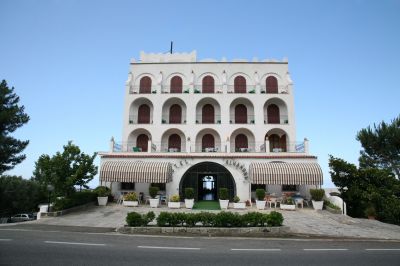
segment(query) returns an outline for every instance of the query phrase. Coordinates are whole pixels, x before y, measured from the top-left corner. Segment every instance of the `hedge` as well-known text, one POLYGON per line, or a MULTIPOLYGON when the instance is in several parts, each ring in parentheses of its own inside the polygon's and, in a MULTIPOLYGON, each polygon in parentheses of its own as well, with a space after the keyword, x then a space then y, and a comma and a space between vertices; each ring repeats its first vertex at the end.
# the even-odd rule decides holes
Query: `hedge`
MULTIPOLYGON (((271 213, 267 214, 256 212, 250 212, 245 214, 241 214, 229 212, 211 213, 207 212, 193 213, 183 213, 161 212, 160 213, 156 220, 158 226, 163 227, 177 227, 175 226, 188 227, 200 226, 207 227, 260 227, 269 226, 271 227, 282 226, 284 220, 282 214, 278 212, 272 211, 271 213)), ((146 226, 155 219, 153 211, 143 215, 135 212, 130 212, 127 217, 126 220, 129 226, 146 226)))
POLYGON ((54 210, 57 211, 68 209, 77 206, 92 202, 96 200, 97 195, 95 192, 89 191, 79 191, 81 192, 76 192, 67 197, 61 198, 57 198, 54 203, 54 210))

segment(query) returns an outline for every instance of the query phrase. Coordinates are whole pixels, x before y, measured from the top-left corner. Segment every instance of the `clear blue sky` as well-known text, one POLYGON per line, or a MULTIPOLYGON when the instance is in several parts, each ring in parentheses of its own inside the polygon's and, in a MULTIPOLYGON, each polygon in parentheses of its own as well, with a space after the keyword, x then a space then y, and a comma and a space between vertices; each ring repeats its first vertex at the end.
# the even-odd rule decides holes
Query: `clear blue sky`
MULTIPOLYGON (((122 130, 124 83, 127 79, 130 57, 139 58, 139 51, 154 52, 167 52, 172 39, 177 52, 197 50, 199 59, 206 58, 278 58, 288 57, 290 70, 295 86, 295 105, 298 141, 306 137, 310 140, 311 153, 317 155, 324 172, 324 186, 331 187, 328 165, 328 153, 357 164, 360 146, 355 139, 357 131, 375 122, 388 121, 399 115, 400 84, 400 0, 368 1, 359 0, 327 1, 204 1, 97 1, 66 0, 36 1, 0 0, 0 79, 6 79, 9 85, 14 87, 32 120, 16 132, 15 137, 31 140, 25 152, 28 158, 9 173, 30 178, 36 161, 41 154, 53 154, 71 139, 87 153, 107 150, 111 136, 121 140, 122 130)), ((98 184, 97 179, 91 183, 92 188, 98 184)))

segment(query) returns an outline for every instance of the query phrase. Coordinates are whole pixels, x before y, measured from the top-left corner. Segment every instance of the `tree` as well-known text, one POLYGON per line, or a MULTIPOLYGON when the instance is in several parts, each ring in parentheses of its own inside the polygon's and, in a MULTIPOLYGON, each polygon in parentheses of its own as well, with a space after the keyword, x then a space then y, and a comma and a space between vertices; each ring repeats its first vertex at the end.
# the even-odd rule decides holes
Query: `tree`
POLYGON ((367 167, 385 169, 389 169, 396 174, 397 178, 400 178, 400 115, 389 123, 385 123, 384 121, 377 125, 374 124, 374 128, 368 127, 358 132, 357 139, 361 144, 363 148, 360 153, 360 167, 365 168, 367 167))
POLYGON ((14 92, 14 86, 10 90, 6 81, 2 80, 0 84, 0 103, 1 101, 0 110, 0 175, 6 171, 12 169, 26 158, 25 154, 20 153, 25 149, 29 142, 28 140, 22 141, 14 138, 9 135, 14 132, 14 131, 28 122, 30 118, 24 111, 24 106, 19 106, 19 97, 14 92))
POLYGON ((40 156, 38 160, 35 164, 35 169, 33 175, 33 179, 44 185, 52 184, 55 189, 55 195, 63 196, 67 196, 74 192, 76 186, 88 188, 87 183, 91 181, 97 173, 97 167, 93 163, 96 156, 96 152, 91 156, 81 152, 80 148, 69 141, 68 144, 63 147, 64 149, 62 153, 58 152, 53 156, 51 157, 45 154, 40 156))

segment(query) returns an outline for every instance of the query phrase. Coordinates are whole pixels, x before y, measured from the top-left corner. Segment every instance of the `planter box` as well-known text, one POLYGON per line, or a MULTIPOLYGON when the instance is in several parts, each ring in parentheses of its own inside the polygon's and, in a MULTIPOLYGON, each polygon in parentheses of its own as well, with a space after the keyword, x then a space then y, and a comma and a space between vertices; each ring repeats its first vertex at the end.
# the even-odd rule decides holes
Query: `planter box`
POLYGON ((280 209, 285 210, 295 210, 295 207, 297 206, 293 205, 285 204, 280 204, 280 209))
POLYGON ((219 202, 221 210, 222 209, 228 209, 229 201, 230 200, 221 200, 220 198, 219 202))
POLYGON ((98 201, 98 205, 101 206, 106 206, 106 205, 108 201, 108 197, 97 197, 98 201))
POLYGON ((325 202, 321 201, 316 201, 312 200, 312 203, 314 210, 322 210, 323 206, 323 203, 325 202))
POLYGON ((157 198, 153 198, 155 199, 149 199, 151 209, 152 208, 157 208, 159 204, 159 199, 157 198))
POLYGON ((168 202, 168 207, 171 208, 175 208, 179 209, 180 207, 180 202, 168 202))
POLYGON ((137 207, 138 205, 138 201, 128 201, 124 200, 123 202, 123 206, 132 207, 137 207))
POLYGON ((245 202, 239 202, 237 203, 233 203, 234 209, 245 209, 246 207, 246 206, 245 202))
POLYGON ((258 210, 263 210, 265 209, 266 201, 262 201, 256 200, 256 206, 258 210))
POLYGON ((194 205, 194 199, 185 199, 185 207, 188 209, 192 209, 194 205))

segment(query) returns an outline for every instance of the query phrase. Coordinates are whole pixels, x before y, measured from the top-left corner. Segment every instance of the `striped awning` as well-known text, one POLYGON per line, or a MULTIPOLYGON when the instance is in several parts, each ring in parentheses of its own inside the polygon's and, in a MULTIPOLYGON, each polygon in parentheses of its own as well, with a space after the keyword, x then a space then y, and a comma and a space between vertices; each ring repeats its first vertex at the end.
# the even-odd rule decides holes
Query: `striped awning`
POLYGON ((141 161, 121 160, 116 161, 107 161, 102 164, 100 170, 100 181, 117 182, 127 182, 150 183, 166 183, 172 181, 172 165, 167 162, 145 162, 141 161))
POLYGON ((320 167, 317 163, 251 163, 249 170, 249 175, 251 179, 251 183, 258 184, 300 185, 322 185, 323 181, 323 176, 322 171, 320 167))

